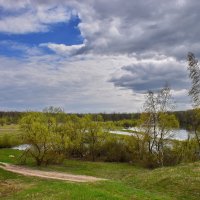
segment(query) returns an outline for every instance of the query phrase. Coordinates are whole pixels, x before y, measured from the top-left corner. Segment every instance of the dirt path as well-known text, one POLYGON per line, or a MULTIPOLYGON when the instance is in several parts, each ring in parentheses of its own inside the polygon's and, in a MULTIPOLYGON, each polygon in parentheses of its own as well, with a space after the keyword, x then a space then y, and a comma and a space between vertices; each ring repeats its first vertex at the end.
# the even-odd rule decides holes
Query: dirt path
POLYGON ((31 176, 45 178, 49 179, 64 180, 74 182, 93 182, 102 180, 106 180, 107 179, 98 178, 90 176, 80 175, 76 175, 65 173, 51 171, 47 171, 35 170, 25 167, 14 165, 9 164, 0 162, 0 168, 4 169, 4 170, 20 174, 27 176, 31 176))

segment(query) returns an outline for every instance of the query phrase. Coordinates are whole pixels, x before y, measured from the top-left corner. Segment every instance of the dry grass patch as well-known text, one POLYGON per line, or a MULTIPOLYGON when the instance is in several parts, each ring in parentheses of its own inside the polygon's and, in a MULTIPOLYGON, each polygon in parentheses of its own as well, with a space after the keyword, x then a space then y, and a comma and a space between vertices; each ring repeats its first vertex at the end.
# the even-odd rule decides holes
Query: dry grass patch
POLYGON ((12 180, 1 180, 0 185, 0 198, 3 197, 5 197, 17 192, 25 188, 27 188, 27 183, 25 186, 25 184, 18 181, 12 180))

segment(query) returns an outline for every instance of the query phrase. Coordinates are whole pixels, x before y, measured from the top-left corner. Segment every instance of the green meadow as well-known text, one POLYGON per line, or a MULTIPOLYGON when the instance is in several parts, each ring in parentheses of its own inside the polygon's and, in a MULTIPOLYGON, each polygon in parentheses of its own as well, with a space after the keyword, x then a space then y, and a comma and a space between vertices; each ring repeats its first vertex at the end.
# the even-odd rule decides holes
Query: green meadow
MULTIPOLYGON (((41 179, 43 178, 28 177, 9 172, 8 172, 0 168, 0 198, 3 200, 25 200, 29 199, 38 200, 93 200, 95 199, 104 200, 123 200, 127 199, 134 200, 199 200, 200 196, 200 162, 196 162, 191 164, 183 164, 173 167, 165 167, 152 170, 146 169, 126 163, 89 162, 77 160, 65 160, 61 165, 50 165, 46 167, 36 167, 30 159, 28 162, 29 167, 50 171, 60 171, 75 174, 84 174, 109 179, 106 181, 101 181, 93 183, 75 183, 64 181, 41 179)), ((4 162, 17 164, 22 151, 10 149, 0 149, 0 161, 4 162)))

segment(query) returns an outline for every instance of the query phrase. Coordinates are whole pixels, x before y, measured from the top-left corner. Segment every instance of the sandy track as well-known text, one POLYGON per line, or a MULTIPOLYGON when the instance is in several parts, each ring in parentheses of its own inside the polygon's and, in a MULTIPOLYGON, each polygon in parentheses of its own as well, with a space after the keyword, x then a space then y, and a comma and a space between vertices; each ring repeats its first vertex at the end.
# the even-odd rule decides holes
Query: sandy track
POLYGON ((56 172, 52 171, 47 171, 35 170, 25 167, 3 163, 0 162, 0 168, 4 169, 4 170, 20 174, 27 176, 31 176, 43 178, 49 179, 62 180, 74 182, 93 182, 98 181, 105 180, 107 179, 98 178, 90 176, 82 175, 75 175, 67 173, 56 172))

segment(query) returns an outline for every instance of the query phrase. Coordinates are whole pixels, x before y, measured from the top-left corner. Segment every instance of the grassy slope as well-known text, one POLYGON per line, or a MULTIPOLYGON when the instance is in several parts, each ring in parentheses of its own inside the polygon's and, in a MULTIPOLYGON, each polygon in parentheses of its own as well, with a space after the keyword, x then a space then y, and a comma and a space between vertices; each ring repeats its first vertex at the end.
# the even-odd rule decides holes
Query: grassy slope
MULTIPOLYGON (((144 169, 127 164, 111 163, 104 163, 98 162, 96 163, 70 160, 66 160, 62 166, 49 166, 47 170, 54 170, 70 172, 76 174, 84 174, 107 178, 111 180, 94 183, 80 183, 82 184, 60 181, 48 180, 30 177, 26 177, 8 172, 0 169, 0 187, 1 199, 17 199, 21 200, 26 199, 46 200, 44 199, 52 200, 61 199, 78 200, 92 200, 97 199, 108 200, 117 199, 121 200, 123 199, 146 200, 176 200, 174 199, 196 200, 200 200, 200 163, 189 164, 176 167, 160 168, 161 169, 151 170, 144 169)), ((20 155, 20 151, 7 149, 0 149, 0 161, 5 162, 15 163, 17 159, 15 159, 20 155), (9 155, 14 155, 15 158, 10 158, 9 155)), ((47 169, 43 167, 41 170, 47 169)))

